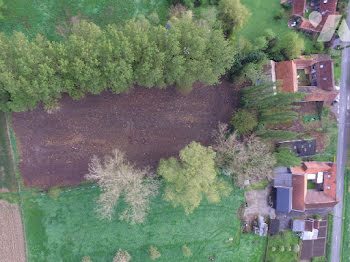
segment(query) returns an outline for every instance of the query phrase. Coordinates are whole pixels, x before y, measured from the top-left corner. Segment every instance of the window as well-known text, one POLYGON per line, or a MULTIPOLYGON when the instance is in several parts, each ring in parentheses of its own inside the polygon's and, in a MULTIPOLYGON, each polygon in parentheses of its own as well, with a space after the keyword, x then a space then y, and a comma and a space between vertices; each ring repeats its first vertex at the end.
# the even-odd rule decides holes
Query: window
POLYGON ((327 175, 328 178, 331 178, 331 175, 327 175))
POLYGON ((321 63, 320 68, 323 68, 323 65, 321 63))
POLYGON ((326 187, 328 190, 332 188, 329 186, 326 187))

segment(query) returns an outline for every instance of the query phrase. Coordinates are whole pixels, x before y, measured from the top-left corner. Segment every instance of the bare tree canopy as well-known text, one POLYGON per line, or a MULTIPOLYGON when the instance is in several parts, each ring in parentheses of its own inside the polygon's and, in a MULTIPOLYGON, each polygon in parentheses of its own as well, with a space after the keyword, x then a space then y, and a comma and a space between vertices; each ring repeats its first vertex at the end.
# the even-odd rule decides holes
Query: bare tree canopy
POLYGON ((228 134, 228 126, 225 124, 219 124, 219 128, 215 134, 216 142, 214 148, 217 153, 216 162, 218 166, 224 170, 226 174, 232 176, 234 180, 240 185, 243 185, 244 181, 249 179, 254 183, 266 179, 273 179, 273 169, 276 163, 276 159, 270 151, 269 147, 264 143, 258 140, 256 137, 252 136, 241 141, 237 138, 236 134, 228 134))
POLYGON ((89 165, 89 173, 84 177, 88 180, 97 182, 102 192, 97 202, 97 206, 96 211, 101 219, 112 219, 115 207, 121 196, 128 205, 128 206, 120 216, 120 219, 132 224, 143 223, 147 215, 147 211, 149 210, 150 200, 151 197, 156 195, 158 191, 158 184, 153 179, 153 174, 150 173, 149 168, 142 169, 138 169, 132 164, 126 160, 124 153, 117 149, 114 149, 113 154, 105 157, 102 161, 96 156, 93 157, 91 162, 89 165))
POLYGON ((113 262, 129 262, 131 258, 131 257, 127 251, 120 249, 119 249, 117 253, 113 259, 113 262))

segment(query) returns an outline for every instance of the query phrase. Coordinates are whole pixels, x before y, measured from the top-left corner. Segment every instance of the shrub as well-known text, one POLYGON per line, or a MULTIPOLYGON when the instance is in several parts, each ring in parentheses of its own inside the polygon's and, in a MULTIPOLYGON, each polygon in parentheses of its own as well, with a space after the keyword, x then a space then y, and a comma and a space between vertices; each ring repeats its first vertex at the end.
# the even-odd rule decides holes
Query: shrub
POLYGON ((152 245, 149 249, 150 256, 152 260, 155 260, 159 258, 160 256, 161 258, 161 255, 157 248, 158 247, 153 247, 152 245))
POLYGON ((300 246, 297 244, 295 244, 293 248, 293 250, 296 254, 297 253, 300 251, 300 246))
POLYGON ((48 195, 51 199, 57 199, 59 197, 61 190, 61 189, 57 187, 53 187, 49 190, 48 195))
POLYGON ((248 133, 254 129, 258 125, 257 118, 255 115, 246 110, 238 110, 233 116, 231 122, 231 123, 234 128, 239 134, 244 135, 248 133))
POLYGON ((276 247, 273 246, 271 249, 273 253, 274 252, 276 251, 276 247))
POLYGON ((290 246, 289 245, 287 249, 289 252, 292 251, 292 247, 290 246))
POLYGON ((92 261, 90 257, 91 256, 84 256, 81 261, 82 262, 92 262, 92 261))
POLYGON ((183 245, 182 248, 183 255, 184 257, 188 257, 192 256, 192 252, 191 252, 190 248, 189 248, 185 245, 183 245))
POLYGON ((120 248, 113 259, 113 262, 129 262, 131 258, 131 257, 127 251, 121 249, 120 248))
POLYGON ((283 246, 284 245, 280 246, 280 251, 283 252, 285 251, 285 247, 283 246))

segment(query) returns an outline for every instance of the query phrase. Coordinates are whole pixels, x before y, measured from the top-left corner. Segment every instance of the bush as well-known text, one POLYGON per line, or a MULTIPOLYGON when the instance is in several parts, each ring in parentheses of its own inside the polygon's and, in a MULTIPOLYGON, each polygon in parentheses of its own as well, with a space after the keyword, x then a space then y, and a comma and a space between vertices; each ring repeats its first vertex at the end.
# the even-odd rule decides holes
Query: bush
POLYGON ((271 249, 273 253, 274 252, 276 251, 276 247, 273 246, 271 249))
POLYGON ((283 252, 285 251, 285 247, 284 246, 280 246, 280 251, 283 252))
POLYGON ((189 248, 185 245, 183 245, 182 248, 183 255, 184 257, 188 257, 192 256, 192 252, 191 252, 190 248, 189 248))
POLYGON ((61 190, 61 189, 57 187, 53 187, 49 190, 48 195, 51 199, 57 199, 59 197, 61 190))
POLYGON ((81 261, 82 262, 92 262, 92 261, 90 257, 91 256, 84 256, 81 261))
POLYGON ((258 125, 257 118, 254 114, 251 113, 247 110, 238 110, 233 116, 231 122, 231 124, 233 127, 239 134, 244 135, 254 130, 257 126, 258 125))
POLYGON ((300 246, 297 244, 295 244, 293 248, 293 250, 296 254, 297 253, 300 251, 300 246))
POLYGON ((152 245, 149 249, 150 256, 152 260, 155 260, 159 258, 160 256, 161 258, 161 255, 157 248, 158 247, 153 247, 152 245))

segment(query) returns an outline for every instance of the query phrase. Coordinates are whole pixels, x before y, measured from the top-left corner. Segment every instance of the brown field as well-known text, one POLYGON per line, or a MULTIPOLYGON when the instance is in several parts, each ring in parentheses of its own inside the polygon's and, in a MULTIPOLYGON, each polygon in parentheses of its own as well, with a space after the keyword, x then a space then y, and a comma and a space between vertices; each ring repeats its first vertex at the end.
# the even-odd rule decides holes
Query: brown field
POLYGON ((0 200, 0 261, 5 262, 26 262, 25 253, 25 247, 24 238, 20 213, 17 204, 11 204, 4 200, 0 200))
POLYGON ((126 152, 128 158, 139 166, 149 165, 155 168, 160 158, 166 158, 177 155, 178 151, 193 140, 209 146, 212 142, 212 131, 216 128, 219 121, 224 122, 229 121, 236 103, 237 95, 234 86, 226 81, 219 85, 211 86, 204 86, 197 84, 193 91, 187 96, 180 95, 174 88, 162 89, 155 88, 149 89, 138 87, 134 89, 128 94, 115 95, 106 92, 101 95, 89 95, 78 101, 74 101, 66 95, 61 99, 59 112, 49 114, 41 108, 28 112, 12 114, 13 126, 16 133, 21 162, 19 166, 25 185, 45 188, 57 185, 73 185, 81 182, 87 171, 89 161, 94 154, 102 156, 111 152, 114 148, 118 148, 126 152))

